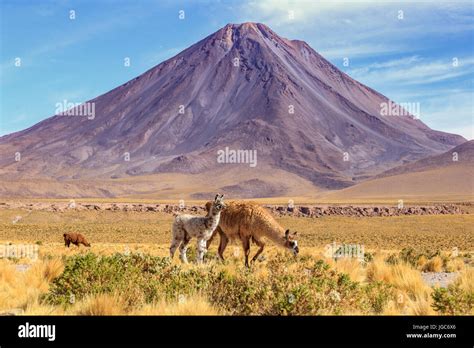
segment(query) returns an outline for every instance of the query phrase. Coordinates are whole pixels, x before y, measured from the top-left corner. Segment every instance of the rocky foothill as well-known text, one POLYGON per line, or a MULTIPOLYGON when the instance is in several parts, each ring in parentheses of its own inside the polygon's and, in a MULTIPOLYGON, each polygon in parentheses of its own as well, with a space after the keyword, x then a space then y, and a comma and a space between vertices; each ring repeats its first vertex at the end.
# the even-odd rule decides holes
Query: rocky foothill
MULTIPOLYGON (((423 215, 464 214, 469 214, 466 210, 461 208, 466 205, 450 204, 438 204, 440 205, 420 206, 407 206, 400 208, 396 206, 384 206, 362 205, 358 206, 350 205, 345 206, 339 205, 305 205, 301 206, 265 205, 275 216, 288 216, 317 218, 325 216, 371 217, 382 216, 423 215)), ((64 212, 73 210, 80 211, 113 211, 136 212, 160 212, 172 214, 179 212, 205 214, 205 206, 172 204, 130 203, 83 203, 67 202, 51 203, 39 202, 33 203, 11 202, 0 202, 0 209, 11 209, 34 210, 56 212, 64 212)))

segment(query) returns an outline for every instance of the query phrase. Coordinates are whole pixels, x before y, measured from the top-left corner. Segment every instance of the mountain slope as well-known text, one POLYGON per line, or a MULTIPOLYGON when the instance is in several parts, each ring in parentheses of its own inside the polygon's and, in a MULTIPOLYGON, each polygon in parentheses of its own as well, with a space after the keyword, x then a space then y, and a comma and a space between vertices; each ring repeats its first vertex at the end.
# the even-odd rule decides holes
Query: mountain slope
MULTIPOLYGON (((308 180, 317 188, 336 189, 353 185, 358 178, 368 177, 401 164, 443 152, 465 141, 462 137, 432 130, 420 121, 408 116, 380 116, 381 103, 389 103, 387 98, 354 80, 339 70, 302 41, 283 39, 263 24, 246 23, 228 25, 168 60, 121 86, 90 101, 95 104, 95 118, 56 115, 25 130, 0 138, 0 177, 7 180, 39 178, 43 179, 72 180, 103 179, 169 173, 210 176, 213 172, 236 177, 236 185, 271 173, 273 169, 279 169, 308 180), (257 151, 258 163, 250 176, 247 164, 222 164, 217 161, 217 151, 227 148, 257 151), (15 152, 21 152, 21 162, 14 161, 15 152)), ((294 184, 282 181, 288 189, 294 184)))
POLYGON ((468 200, 474 200, 474 141, 470 140, 460 145, 443 154, 429 157, 418 161, 391 169, 379 175, 372 179, 342 190, 325 195, 325 199, 332 200, 351 200, 382 199, 393 198, 395 203, 398 199, 424 199, 431 200, 435 199, 468 200))
POLYGON ((442 154, 425 158, 412 163, 397 167, 384 172, 376 176, 376 178, 398 175, 409 173, 418 172, 447 167, 464 166, 470 166, 474 165, 474 139, 463 143, 442 154))

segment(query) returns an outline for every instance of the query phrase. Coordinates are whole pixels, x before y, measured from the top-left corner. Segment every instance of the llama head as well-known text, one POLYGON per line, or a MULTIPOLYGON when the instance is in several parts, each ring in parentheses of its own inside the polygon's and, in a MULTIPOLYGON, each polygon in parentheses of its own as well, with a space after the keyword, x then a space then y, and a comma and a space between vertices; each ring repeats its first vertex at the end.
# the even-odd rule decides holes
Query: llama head
POLYGON ((223 200, 225 195, 217 194, 212 204, 213 211, 215 212, 219 212, 226 207, 223 200))
POLYGON ((284 246, 292 251, 295 256, 299 253, 299 249, 298 244, 296 239, 297 237, 297 232, 290 233, 290 231, 288 228, 285 232, 285 234, 284 238, 285 242, 284 246))

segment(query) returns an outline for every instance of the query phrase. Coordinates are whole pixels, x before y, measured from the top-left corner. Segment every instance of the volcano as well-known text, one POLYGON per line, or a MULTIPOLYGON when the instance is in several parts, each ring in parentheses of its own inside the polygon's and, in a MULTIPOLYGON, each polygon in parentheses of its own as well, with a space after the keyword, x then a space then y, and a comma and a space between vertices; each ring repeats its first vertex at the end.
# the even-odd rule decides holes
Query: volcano
POLYGON ((445 152, 467 140, 460 136, 433 130, 410 114, 399 116, 382 115, 381 107, 392 103, 388 98, 346 75, 302 41, 282 38, 263 23, 228 24, 228 25, 132 80, 86 103, 93 106, 94 117, 57 114, 27 129, 0 138, 0 177, 4 182, 0 189, 2 195, 61 196, 111 196, 140 194, 153 196, 180 195, 186 191, 188 196, 199 198, 215 191, 229 192, 236 197, 281 196, 344 188, 400 165, 445 152), (217 160, 223 151, 234 156, 227 156, 225 161, 217 160), (248 155, 255 156, 254 161, 249 164, 248 155), (42 187, 39 183, 54 185, 42 187))

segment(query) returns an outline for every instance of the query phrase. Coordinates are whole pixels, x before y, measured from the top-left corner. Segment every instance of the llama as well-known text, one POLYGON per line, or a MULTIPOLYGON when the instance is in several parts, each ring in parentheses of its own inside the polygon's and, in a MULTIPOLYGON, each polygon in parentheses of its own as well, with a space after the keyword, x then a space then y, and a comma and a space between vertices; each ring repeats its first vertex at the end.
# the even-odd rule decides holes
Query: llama
POLYGON ((208 214, 204 217, 184 214, 176 216, 175 220, 172 227, 172 232, 173 236, 170 248, 170 258, 172 259, 176 250, 179 245, 180 254, 180 258, 183 263, 188 263, 186 253, 188 244, 192 237, 197 237, 197 263, 202 263, 204 255, 207 251, 206 244, 207 240, 211 237, 214 231, 219 224, 221 212, 225 205, 223 201, 224 195, 217 194, 214 201, 209 205, 208 214))
MULTIPOLYGON (((245 258, 245 265, 249 267, 248 259, 250 252, 250 239, 258 245, 259 249, 251 261, 253 263, 263 251, 265 244, 262 240, 263 236, 271 240, 276 244, 288 250, 292 251, 295 256, 300 252, 296 238, 297 232, 291 233, 288 229, 286 230, 277 223, 273 217, 267 210, 255 203, 251 202, 236 202, 227 202, 226 208, 223 212, 218 226, 207 243, 207 249, 218 232, 220 236, 220 242, 218 251, 220 259, 224 259, 223 254, 230 239, 240 239, 244 250, 245 258)), ((210 201, 206 204, 206 208, 209 212, 212 205, 210 201)))
POLYGON ((79 247, 81 243, 82 244, 87 247, 90 247, 91 245, 82 234, 78 233, 64 233, 63 236, 65 242, 65 246, 69 248, 71 243, 79 247))

